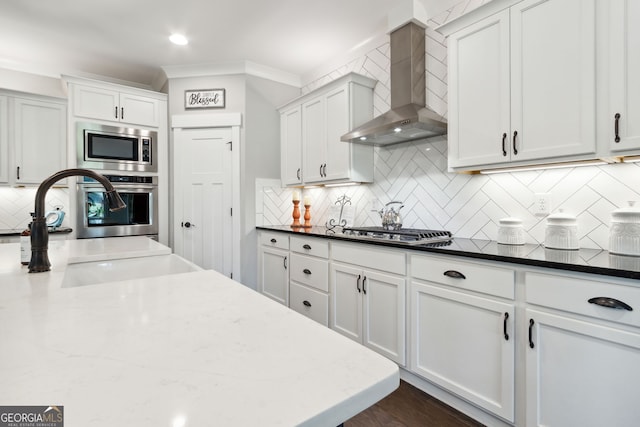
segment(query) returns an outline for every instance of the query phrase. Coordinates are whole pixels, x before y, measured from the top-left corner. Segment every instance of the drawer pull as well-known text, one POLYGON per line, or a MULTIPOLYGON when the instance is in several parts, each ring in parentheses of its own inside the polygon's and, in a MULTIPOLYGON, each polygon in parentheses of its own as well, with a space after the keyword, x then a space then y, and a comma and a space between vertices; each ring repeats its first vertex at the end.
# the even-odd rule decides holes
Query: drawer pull
POLYGON ((303 248, 307 250, 311 250, 311 246, 307 244, 305 244, 304 243, 303 248))
POLYGON ((304 268, 303 273, 307 275, 311 275, 311 271, 309 269, 305 269, 304 268))
POLYGON ((598 305, 604 307, 616 309, 623 309, 629 311, 633 311, 632 307, 625 303, 619 300, 613 298, 605 297, 595 297, 588 300, 589 303, 598 305))
POLYGON ((274 238, 271 238, 270 241, 271 243, 275 243, 278 241, 274 238))
POLYGON ((506 145, 507 133, 503 133, 502 140, 502 150, 503 156, 507 157, 506 145))
POLYGON ((305 305, 307 307, 311 307, 311 303, 309 301, 305 300, 303 301, 303 305, 305 305))
POLYGON ((466 276, 463 274, 457 271, 453 270, 448 270, 443 273, 444 275, 452 278, 461 279, 466 279, 466 276))
POLYGON ((365 288, 366 281, 367 279, 365 275, 362 282, 362 286, 363 292, 366 296, 367 291, 366 293, 366 286, 365 288))
POLYGON ((507 312, 504 313, 503 328, 503 334, 506 341, 510 340, 509 339, 509 336, 507 330, 507 321, 509 317, 509 313, 507 312))
POLYGON ((285 256, 283 260, 284 269, 285 269, 289 268, 287 266, 287 257, 285 256))
POLYGON ((619 131, 619 121, 621 117, 620 113, 616 113, 614 117, 614 125, 615 139, 614 139, 616 143, 619 143, 621 139, 620 140, 619 131))
POLYGON ((535 346, 532 339, 533 337, 533 327, 535 323, 533 319, 530 319, 529 324, 528 338, 529 342, 529 346, 533 349, 535 346))
POLYGON ((357 282, 357 288, 359 294, 361 292, 360 285, 361 275, 358 275, 357 282))

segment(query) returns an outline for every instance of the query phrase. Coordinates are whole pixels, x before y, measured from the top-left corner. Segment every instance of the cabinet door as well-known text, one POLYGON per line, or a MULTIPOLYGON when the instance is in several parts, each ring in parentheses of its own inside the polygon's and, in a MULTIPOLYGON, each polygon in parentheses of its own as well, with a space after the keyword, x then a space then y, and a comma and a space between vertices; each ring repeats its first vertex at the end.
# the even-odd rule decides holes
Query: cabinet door
POLYGON ((289 300, 289 288, 288 283, 289 279, 288 270, 288 252, 282 250, 264 247, 260 249, 260 269, 259 273, 260 287, 261 292, 267 296, 283 304, 288 306, 289 300))
POLYGON ((324 170, 326 162, 326 144, 325 113, 325 101, 324 97, 318 97, 302 105, 302 126, 304 146, 303 151, 304 161, 303 166, 305 182, 318 182, 324 180, 324 170))
POLYGON ((633 0, 620 0, 607 3, 610 11, 609 28, 609 54, 607 58, 609 68, 610 106, 610 112, 607 131, 610 149, 616 151, 640 148, 640 54, 640 28, 637 24, 640 17, 640 2, 633 0), (616 115, 619 115, 617 122, 619 140, 616 140, 616 115))
POLYGON ((8 171, 9 167, 8 150, 8 100, 6 96, 0 96, 0 182, 4 183, 8 182, 9 176, 8 171))
POLYGON ((460 167, 504 162, 510 160, 510 96, 509 11, 505 10, 468 27, 450 36, 448 40, 449 52, 449 119, 448 123, 449 165, 453 167, 460 167))
POLYGON ((514 421, 514 390, 515 364, 514 309, 513 305, 486 298, 471 295, 413 281, 411 285, 411 320, 412 344, 411 371, 510 421, 514 421))
POLYGON ((331 288, 330 327, 340 333, 362 344, 362 279, 363 273, 361 269, 337 263, 333 263, 331 267, 331 288))
POLYGON ((527 321, 533 320, 533 325, 529 326, 530 342, 526 349, 526 408, 527 426, 573 426, 588 427, 637 425, 640 418, 640 408, 637 397, 637 385, 640 381, 640 335, 575 319, 527 309, 527 321))
POLYGON ((73 85, 73 112, 74 116, 109 121, 119 121, 119 92, 100 88, 85 86, 73 85))
POLYGON ((512 154, 512 160, 526 160, 595 153, 595 0, 526 0, 511 7, 511 139, 516 148, 512 154))
POLYGON ((14 126, 14 162, 16 177, 15 182, 21 184, 37 184, 52 174, 65 168, 66 164, 66 108, 65 104, 30 99, 14 98, 14 114, 13 118, 14 126))
POLYGON ((158 127, 160 122, 159 102, 155 99, 147 97, 124 93, 120 93, 119 99, 120 111, 120 121, 133 124, 158 127))
POLYGON ((302 124, 301 107, 299 106, 287 111, 281 112, 281 177, 283 186, 301 184, 303 176, 302 163, 302 124))
POLYGON ((351 160, 350 153, 350 143, 343 142, 340 138, 349 131, 350 116, 349 105, 349 86, 345 85, 326 95, 325 104, 326 130, 326 166, 324 169, 324 180, 330 180, 345 179, 349 177, 350 173, 351 160))
POLYGON ((405 303, 405 278, 364 270, 362 284, 363 308, 363 344, 401 365, 405 366, 405 346, 406 342, 405 331, 406 316, 405 303))

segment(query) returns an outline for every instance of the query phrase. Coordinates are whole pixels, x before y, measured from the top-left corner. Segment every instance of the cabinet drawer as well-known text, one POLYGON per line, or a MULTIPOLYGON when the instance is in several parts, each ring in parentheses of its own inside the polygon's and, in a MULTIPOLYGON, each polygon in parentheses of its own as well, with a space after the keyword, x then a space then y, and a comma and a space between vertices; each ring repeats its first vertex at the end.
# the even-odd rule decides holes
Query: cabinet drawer
POLYGON ((419 279, 500 297, 511 299, 515 299, 515 272, 509 269, 454 260, 450 258, 444 259, 432 257, 412 255, 411 260, 411 274, 413 278, 419 279))
POLYGON ((329 252, 328 241, 321 239, 305 237, 292 236, 290 240, 290 246, 292 251, 298 252, 303 254, 316 256, 324 258, 328 258, 329 252))
POLYGON ((336 243, 332 242, 332 260, 353 264, 367 268, 379 270, 400 275, 406 275, 406 259, 404 250, 384 250, 368 244, 352 244, 336 243))
POLYGON ((290 308, 314 320, 323 325, 328 327, 328 310, 329 300, 328 295, 313 289, 308 288, 304 286, 292 283, 290 285, 290 308))
POLYGON ((291 254, 290 271, 290 279, 297 282, 307 285, 327 293, 329 288, 328 283, 328 261, 323 259, 297 254, 291 254))
POLYGON ((273 247, 288 250, 289 248, 289 238, 286 234, 282 233, 273 232, 261 231, 260 243, 265 246, 273 247))
POLYGON ((610 321, 640 327, 640 287, 621 285, 572 277, 551 275, 531 272, 527 272, 525 277, 526 293, 526 302, 610 321), (632 310, 621 308, 604 307, 595 303, 588 302, 595 298, 605 298, 605 303, 615 300, 628 305, 632 310))

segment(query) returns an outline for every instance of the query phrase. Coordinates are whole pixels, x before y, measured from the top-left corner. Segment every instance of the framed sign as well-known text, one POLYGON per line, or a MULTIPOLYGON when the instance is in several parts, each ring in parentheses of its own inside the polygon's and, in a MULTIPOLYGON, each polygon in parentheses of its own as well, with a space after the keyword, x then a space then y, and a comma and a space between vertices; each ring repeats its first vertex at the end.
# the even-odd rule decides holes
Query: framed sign
POLYGON ((201 90, 185 90, 185 109, 196 109, 219 108, 225 108, 225 89, 205 89, 201 90))

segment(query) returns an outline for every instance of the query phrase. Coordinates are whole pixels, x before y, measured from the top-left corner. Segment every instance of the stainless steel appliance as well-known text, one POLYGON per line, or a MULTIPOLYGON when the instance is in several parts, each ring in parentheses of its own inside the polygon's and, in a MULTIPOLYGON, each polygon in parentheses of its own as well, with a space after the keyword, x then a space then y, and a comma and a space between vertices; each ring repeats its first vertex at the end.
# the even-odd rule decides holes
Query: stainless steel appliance
POLYGON ((343 234, 351 238, 379 241, 409 245, 419 245, 428 244, 434 246, 443 246, 450 245, 452 241, 452 235, 450 231, 418 229, 406 229, 390 230, 383 227, 344 227, 343 234))
POLYGON ((157 238, 158 230, 158 185, 157 176, 139 176, 105 175, 126 204, 126 208, 112 213, 106 208, 107 204, 103 186, 91 178, 81 177, 77 184, 77 194, 76 229, 78 238, 114 237, 119 236, 146 235, 157 238))
POLYGON ((144 129, 112 126, 93 123, 77 123, 76 129, 77 149, 77 159, 78 167, 93 169, 146 172, 157 172, 157 162, 156 158, 157 148, 157 132, 144 129))

